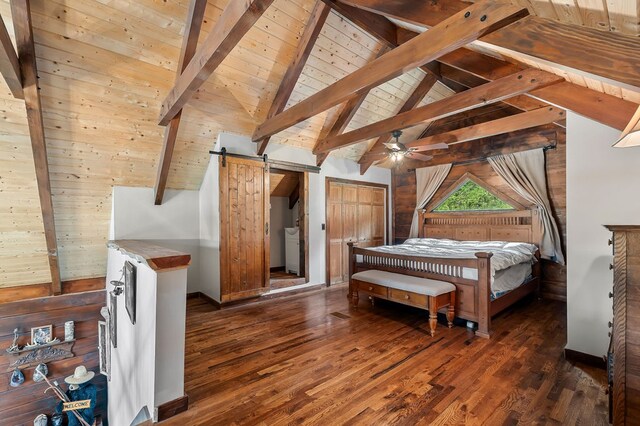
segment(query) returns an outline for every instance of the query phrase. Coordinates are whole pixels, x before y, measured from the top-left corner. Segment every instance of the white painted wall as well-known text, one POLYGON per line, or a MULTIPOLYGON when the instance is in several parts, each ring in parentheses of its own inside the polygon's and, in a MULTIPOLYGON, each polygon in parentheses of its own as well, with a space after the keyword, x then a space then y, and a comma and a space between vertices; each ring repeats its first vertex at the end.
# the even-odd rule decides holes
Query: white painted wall
POLYGON ((278 267, 285 266, 285 228, 294 227, 295 221, 292 217, 292 210, 289 209, 289 197, 270 197, 271 208, 270 211, 270 267, 278 267))
POLYGON ((607 322, 612 318, 611 300, 607 294, 612 289, 613 275, 608 266, 612 261, 612 252, 606 241, 612 236, 603 226, 613 224, 640 224, 640 198, 637 193, 640 180, 640 148, 612 148, 611 146, 619 136, 620 132, 568 111, 567 122, 567 264, 568 282, 567 286, 568 338, 567 348, 597 356, 606 354, 609 339, 607 322))
MULTIPOLYGON (((325 177, 333 177, 385 184, 391 186, 391 170, 372 166, 363 177, 359 172, 359 165, 353 161, 330 156, 323 165, 319 174, 309 173, 309 221, 310 285, 325 283, 325 231, 320 228, 325 222, 325 177)), ((205 249, 202 236, 206 232, 201 229, 201 245, 200 254, 208 261, 205 267, 205 259, 201 259, 201 286, 200 290, 219 301, 220 297, 219 258, 219 223, 218 156, 212 156, 200 193, 201 214, 200 222, 210 228, 206 231, 208 241, 205 249)), ((268 158, 315 166, 315 156, 307 150, 271 143, 267 151, 268 158)), ((256 146, 248 137, 221 132, 215 145, 215 151, 225 146, 229 152, 255 156, 256 146)), ((390 205, 390 190, 387 205, 390 205)), ((386 218, 389 218, 391 212, 390 208, 386 218)))
MULTIPOLYGON (((149 267, 111 247, 108 251, 107 282, 120 279, 125 260, 132 261, 136 267, 137 296, 136 301, 136 325, 131 323, 125 306, 124 294, 117 297, 117 347, 111 349, 111 379, 108 383, 109 404, 108 409, 110 423, 114 425, 129 425, 144 406, 152 413, 157 406, 184 395, 184 361, 187 269, 183 269, 157 273, 149 267)), ((113 290, 110 284, 106 290, 113 290)), ((107 306, 110 298, 107 294, 107 306)))
POLYGON ((211 297, 216 300, 220 301, 220 238, 219 191, 219 174, 218 157, 212 156, 201 185, 199 192, 200 226, 199 272, 200 280, 199 291, 211 297))
POLYGON ((199 191, 173 190, 167 190, 162 205, 154 206, 154 190, 150 188, 124 187, 114 187, 113 197, 117 201, 114 205, 114 213, 116 220, 114 226, 115 235, 117 239, 199 239, 199 191))
POLYGON ((155 244, 190 254, 192 259, 192 263, 188 271, 188 292, 195 292, 200 290, 200 269, 198 264, 200 259, 200 224, 199 191, 173 190, 166 190, 163 205, 158 206, 154 205, 154 188, 124 187, 114 187, 112 201, 112 219, 110 239, 129 239, 148 240, 155 244))
POLYGON ((157 274, 156 284, 157 288, 156 297, 156 328, 155 361, 156 365, 155 378, 155 407, 184 396, 184 380, 186 316, 187 269, 168 271, 157 274))

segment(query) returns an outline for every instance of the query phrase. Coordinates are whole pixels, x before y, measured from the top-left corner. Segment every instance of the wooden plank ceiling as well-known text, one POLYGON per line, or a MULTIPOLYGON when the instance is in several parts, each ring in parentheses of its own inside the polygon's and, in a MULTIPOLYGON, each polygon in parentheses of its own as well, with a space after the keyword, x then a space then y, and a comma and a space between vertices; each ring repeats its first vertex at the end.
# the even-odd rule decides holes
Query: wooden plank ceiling
MULTIPOLYGON (((160 107, 175 82, 190 0, 31 0, 31 6, 43 116, 62 280, 105 275, 106 243, 111 213, 111 195, 113 185, 154 187, 165 129, 157 125, 160 107)), ((167 188, 198 189, 209 160, 208 152, 220 131, 250 135, 264 122, 280 84, 297 51, 299 41, 316 4, 315 0, 275 0, 184 107, 167 181, 167 188)), ((0 82, 0 288, 51 281, 44 230, 24 102, 15 98, 4 80, 0 82)), ((372 62, 385 44, 332 10, 329 14, 286 105, 285 110, 372 62)), ((557 1, 525 1, 531 12, 540 16, 634 36, 638 36, 638 6, 636 1, 575 0, 571 2, 557 1)), ((425 77, 425 69, 414 69, 371 89, 345 129, 346 133, 396 115, 425 77)), ((322 131, 331 128, 341 108, 340 104, 274 135, 270 141, 313 150, 322 131)), ((492 55, 557 74, 577 85, 638 103, 640 98, 636 91, 570 74, 544 63, 530 63, 530 57, 514 58, 492 50, 492 55)), ((470 86, 451 78, 438 80, 417 107, 436 102, 470 86)), ((205 40, 230 0, 208 0, 199 43, 205 40)), ((331 152, 357 161, 377 139, 370 139, 331 152)), ((0 13, 12 40, 15 36, 9 0, 0 0, 0 13)), ((401 140, 407 142, 420 138, 427 125, 406 128, 401 140)), ((509 103, 524 111, 543 106, 537 101, 519 98, 509 103)), ((473 48, 485 53, 483 44, 473 48)))

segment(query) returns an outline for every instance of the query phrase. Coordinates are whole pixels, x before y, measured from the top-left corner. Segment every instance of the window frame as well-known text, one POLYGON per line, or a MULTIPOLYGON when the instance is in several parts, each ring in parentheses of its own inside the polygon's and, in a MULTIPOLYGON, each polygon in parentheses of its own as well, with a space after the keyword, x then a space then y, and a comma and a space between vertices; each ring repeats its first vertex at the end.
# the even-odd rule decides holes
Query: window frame
POLYGON ((488 184, 486 182, 469 172, 467 172, 457 180, 439 197, 430 201, 424 211, 434 214, 441 214, 445 215, 458 214, 462 215, 467 214, 488 214, 504 212, 520 211, 528 209, 524 205, 488 184), (436 211, 437 208, 446 201, 449 197, 463 186, 468 180, 472 182, 484 189, 489 193, 512 207, 512 209, 486 210, 470 210, 448 211, 436 211))

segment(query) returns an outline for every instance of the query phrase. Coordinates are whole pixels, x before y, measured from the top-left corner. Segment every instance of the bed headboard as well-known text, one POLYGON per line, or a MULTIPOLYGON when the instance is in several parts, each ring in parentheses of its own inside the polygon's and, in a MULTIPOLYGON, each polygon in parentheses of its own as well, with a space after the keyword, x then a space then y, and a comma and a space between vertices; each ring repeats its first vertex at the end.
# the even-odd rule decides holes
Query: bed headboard
POLYGON ((540 246, 542 233, 542 228, 538 211, 534 209, 502 212, 454 213, 437 213, 422 211, 421 218, 420 237, 427 238, 443 238, 457 240, 492 241, 527 242, 540 246))

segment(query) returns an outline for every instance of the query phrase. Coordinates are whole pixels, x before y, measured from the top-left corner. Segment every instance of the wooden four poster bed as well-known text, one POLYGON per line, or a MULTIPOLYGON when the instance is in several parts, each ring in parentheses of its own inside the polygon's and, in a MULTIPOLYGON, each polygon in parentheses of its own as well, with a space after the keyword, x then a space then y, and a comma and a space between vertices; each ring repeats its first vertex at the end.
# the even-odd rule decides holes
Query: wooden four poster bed
MULTIPOLYGON (((531 273, 522 284, 492 300, 491 283, 491 252, 476 252, 474 258, 454 258, 413 256, 378 251, 374 248, 361 248, 353 243, 349 243, 349 298, 354 294, 357 302, 357 289, 353 288, 353 274, 369 270, 379 270, 417 277, 449 282, 456 286, 455 309, 455 316, 478 324, 476 335, 488 339, 491 334, 491 318, 524 297, 534 292, 539 292, 540 280, 539 250, 535 252, 536 261, 531 268, 531 273), (477 269, 477 280, 464 277, 463 270, 477 269)), ((502 212, 456 213, 429 213, 422 211, 420 217, 420 237, 466 241, 493 241, 520 242, 539 245, 541 240, 541 226, 537 210, 527 210, 502 212)), ((389 300, 405 303, 405 301, 388 297, 389 300)))

